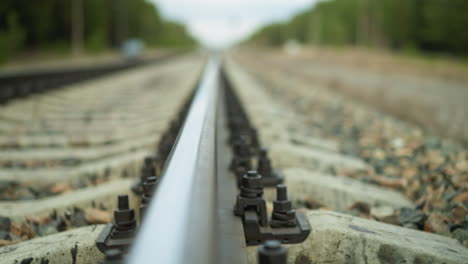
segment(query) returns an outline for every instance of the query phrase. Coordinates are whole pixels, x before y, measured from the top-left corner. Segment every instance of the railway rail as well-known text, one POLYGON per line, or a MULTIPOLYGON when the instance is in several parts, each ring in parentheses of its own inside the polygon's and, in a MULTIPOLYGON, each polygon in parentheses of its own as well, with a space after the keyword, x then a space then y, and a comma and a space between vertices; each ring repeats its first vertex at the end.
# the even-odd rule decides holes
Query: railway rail
MULTIPOLYGON (((368 220, 329 211, 357 210, 367 219, 371 210, 366 203, 378 209, 389 207, 398 211, 411 210, 412 203, 399 194, 354 180, 319 174, 331 168, 313 167, 314 162, 337 165, 338 170, 367 169, 365 164, 325 152, 311 154, 298 145, 297 137, 285 139, 292 147, 277 150, 283 140, 280 129, 271 120, 291 118, 288 129, 297 129, 297 125, 286 110, 272 103, 255 82, 232 60, 213 56, 203 64, 175 62, 155 78, 142 75, 139 90, 134 91, 123 84, 121 88, 109 87, 114 100, 90 100, 92 111, 85 107, 77 113, 68 111, 59 114, 62 106, 53 106, 45 114, 48 119, 37 124, 15 111, 26 104, 0 110, 7 122, 0 122, 0 133, 12 134, 16 128, 11 122, 25 121, 26 137, 50 133, 50 142, 28 140, 25 152, 20 143, 4 143, 10 153, 0 151, 0 180, 19 181, 0 192, 0 236, 8 236, 3 229, 7 222, 13 235, 17 233, 25 240, 35 237, 24 231, 39 232, 41 237, 9 245, 12 239, 0 240, 8 245, 0 248, 0 263, 195 263, 312 263, 316 262, 345 263, 396 263, 400 262, 429 263, 458 263, 468 256, 466 249, 453 239, 381 223, 381 219, 368 220), (104 203, 95 200, 83 207, 75 205, 55 210, 52 216, 26 214, 29 226, 12 222, 25 217, 11 208, 21 209, 18 200, 32 201, 38 199, 37 205, 50 203, 47 208, 56 206, 53 190, 70 187, 67 181, 71 181, 79 197, 91 196, 101 188, 113 189, 100 198, 104 203), (89 124, 92 128, 85 133, 107 134, 117 127, 129 126, 122 135, 91 139, 85 142, 92 151, 82 149, 83 140, 71 140, 73 146, 79 148, 70 154, 57 138, 62 133, 76 132, 89 124), (321 207, 310 202, 310 195, 323 198, 329 207, 327 211, 295 209, 305 206, 314 209, 321 207), (27 185, 33 174, 15 171, 24 167, 36 169, 34 185, 27 185), (62 225, 59 233, 49 235, 44 228, 57 223, 62 225), (56 176, 39 170, 43 166, 60 167, 56 176), (117 105, 121 119, 108 120, 110 110, 117 105), (82 172, 68 175, 65 180, 59 176, 63 167, 69 172, 84 168, 82 172), (102 221, 91 221, 88 212, 106 216, 102 221), (19 190, 29 190, 26 196, 10 198, 19 190), (107 158, 116 165, 106 166, 95 165, 107 158), (35 150, 47 148, 46 156, 34 155, 35 150), (163 90, 151 91, 156 79, 163 90), (70 130, 56 121, 63 119, 71 125, 70 130), (46 194, 37 191, 40 185, 51 192, 46 194), (187 81, 179 77, 182 71, 187 74, 187 81), (124 155, 132 155, 127 164, 124 155), (86 120, 91 112, 93 120, 86 120), (37 248, 42 253, 31 253, 37 248), (93 182, 83 184, 82 179, 93 182), (12 204, 5 207, 3 201, 12 204), (112 215, 105 214, 113 209, 112 215)), ((15 94, 6 96, 6 101, 40 90, 15 88, 15 94)), ((73 82, 94 74, 78 74, 61 83, 73 82)), ((119 67, 101 71, 96 69, 96 75, 124 69, 119 67)), ((307 142, 315 148, 333 148, 317 142, 307 142)), ((49 101, 62 100, 52 91, 49 101)), ((87 99, 96 89, 85 92, 87 99)), ((32 78, 34 85, 43 82, 32 78)), ((65 198, 59 194, 56 200, 65 198)), ((196 56, 196 61, 205 61, 196 56)))
POLYGON ((62 87, 66 85, 92 79, 116 72, 140 66, 144 66, 162 59, 166 59, 172 56, 171 53, 163 56, 151 59, 136 59, 90 66, 80 66, 49 69, 40 69, 17 72, 6 73, 0 74, 0 104, 5 103, 16 98, 20 98, 28 96, 32 94, 44 92, 62 87))
MULTIPOLYGON (((158 169, 148 170, 152 172, 162 171, 160 175, 149 173, 139 181, 143 186, 143 203, 140 209, 141 226, 136 227, 134 211, 126 205, 116 211, 114 216, 116 220, 103 231, 97 242, 101 250, 110 254, 113 259, 117 249, 125 253, 132 242, 135 231, 137 236, 128 256, 128 263, 188 263, 247 263, 246 244, 257 245, 272 240, 287 243, 298 243, 305 240, 310 231, 310 226, 302 214, 293 210, 284 185, 278 185, 278 196, 275 202, 271 218, 267 214, 266 203, 263 197, 263 188, 268 186, 273 187, 283 181, 272 167, 266 152, 261 149, 261 144, 257 134, 230 85, 226 74, 222 71, 220 62, 215 58, 208 62, 189 107, 182 109, 179 120, 173 121, 180 126, 176 137, 174 133, 178 130, 171 127, 168 133, 172 133, 173 146, 170 155, 161 158, 162 151, 154 155, 154 160, 160 159, 158 169), (155 247, 165 249, 161 251, 150 250, 155 247), (148 195, 153 202, 147 204, 148 195), (197 247, 193 246, 193 241, 198 241, 197 247), (231 152, 228 147, 228 141, 232 148, 231 152), (258 164, 252 165, 254 158, 258 164), (169 214, 161 217, 161 212, 169 214)), ((265 251, 266 258, 278 262, 265 251)), ((285 259, 285 254, 276 257, 285 259)), ((261 263, 275 263, 267 261, 261 263)))

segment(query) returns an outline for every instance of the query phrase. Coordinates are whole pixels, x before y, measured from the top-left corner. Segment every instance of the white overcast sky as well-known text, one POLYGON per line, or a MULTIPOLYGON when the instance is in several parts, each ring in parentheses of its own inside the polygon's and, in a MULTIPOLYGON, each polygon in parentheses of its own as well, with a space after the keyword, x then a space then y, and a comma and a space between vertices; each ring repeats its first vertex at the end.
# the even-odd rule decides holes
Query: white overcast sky
POLYGON ((239 40, 243 39, 260 27, 260 26, 273 21, 284 21, 304 9, 311 6, 316 0, 150 0, 157 4, 159 10, 164 17, 184 23, 191 34, 204 44, 208 46, 217 47, 222 47, 227 46, 239 40))

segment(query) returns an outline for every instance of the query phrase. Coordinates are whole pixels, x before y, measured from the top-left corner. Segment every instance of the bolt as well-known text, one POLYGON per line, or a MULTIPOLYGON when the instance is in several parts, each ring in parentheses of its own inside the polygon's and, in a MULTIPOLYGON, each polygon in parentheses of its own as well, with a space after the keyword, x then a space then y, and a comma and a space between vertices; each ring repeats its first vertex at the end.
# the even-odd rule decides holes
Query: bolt
POLYGON ((288 200, 287 195, 287 190, 286 186, 281 184, 282 185, 277 185, 277 199, 273 203, 273 210, 271 219, 270 224, 272 228, 281 227, 292 227, 296 226, 296 219, 295 210, 292 209, 292 203, 288 200))
POLYGON ((150 176, 148 177, 147 177, 145 182, 143 184, 143 195, 149 197, 151 197, 157 185, 158 181, 157 177, 155 176, 150 176))
POLYGON ((137 194, 141 195, 143 191, 143 184, 149 176, 157 176, 156 174, 155 161, 156 160, 155 156, 152 155, 150 156, 145 157, 143 165, 140 172, 140 178, 138 182, 132 186, 132 191, 137 194))
POLYGON ((240 196, 242 197, 249 198, 253 198, 262 197, 263 193, 263 188, 261 180, 263 178, 255 171, 247 171, 247 172, 243 177, 241 183, 241 189, 240 196))
POLYGON ((234 152, 235 156, 242 158, 249 158, 251 155, 251 151, 248 144, 247 139, 245 136, 240 136, 238 140, 233 144, 234 152))
POLYGON ((119 195, 118 198, 118 209, 120 210, 124 210, 129 209, 129 200, 127 195, 119 195))
POLYGON ((287 201, 287 190, 286 186, 281 184, 277 186, 277 200, 280 201, 287 201))
POLYGON ((263 148, 263 149, 260 150, 258 161, 258 172, 264 177, 272 177, 272 171, 271 162, 268 156, 267 150, 263 148))
POLYGON ((249 144, 251 149, 251 153, 257 153, 258 149, 259 151, 260 142, 258 138, 258 133, 256 129, 250 126, 247 129, 246 133, 249 140, 249 144))
POLYGON ((143 184, 143 194, 140 207, 140 219, 144 219, 143 218, 146 208, 150 201, 157 185, 158 181, 157 177, 153 176, 149 176, 143 184))
POLYGON ((246 178, 252 179, 257 178, 259 178, 259 176, 256 171, 248 171, 246 174, 246 178))
POLYGON ((141 170, 141 177, 143 183, 147 177, 152 176, 157 176, 156 174, 155 163, 156 159, 154 155, 149 156, 145 157, 143 166, 141 170))
POLYGON ((258 263, 261 264, 286 264, 287 262, 287 249, 281 245, 281 243, 277 240, 267 240, 263 245, 258 248, 258 263))
POLYGON ((235 158, 234 156, 232 166, 234 168, 234 172, 239 182, 245 174, 247 172, 252 168, 251 162, 249 158, 235 158))
POLYGON ((239 196, 238 194, 236 202, 234 209, 234 214, 238 216, 243 216, 245 211, 246 210, 250 210, 254 208, 257 213, 259 213, 259 219, 260 225, 264 226, 268 226, 268 219, 265 200, 263 198, 263 192, 262 179, 260 175, 255 171, 248 171, 243 177, 241 183, 239 196))
POLYGON ((144 163, 145 167, 151 167, 155 164, 153 164, 155 159, 155 156, 153 155, 148 155, 150 156, 146 156, 144 160, 144 163))
POLYGON ((135 229, 136 227, 136 223, 134 210, 129 207, 129 200, 128 195, 119 195, 118 198, 118 205, 117 209, 114 210, 114 219, 113 223, 116 230, 119 231, 130 231, 135 229))

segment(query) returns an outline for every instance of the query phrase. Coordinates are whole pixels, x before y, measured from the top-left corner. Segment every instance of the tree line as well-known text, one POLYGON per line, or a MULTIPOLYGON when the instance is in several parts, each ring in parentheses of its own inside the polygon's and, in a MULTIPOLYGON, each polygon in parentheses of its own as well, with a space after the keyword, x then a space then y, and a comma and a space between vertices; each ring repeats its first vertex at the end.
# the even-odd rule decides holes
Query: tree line
POLYGON ((258 31, 249 40, 253 42, 270 45, 280 45, 289 40, 295 40, 302 43, 333 45, 353 45, 388 48, 398 50, 404 49, 443 53, 455 55, 465 55, 468 51, 468 0, 328 0, 318 2, 315 6, 297 15, 287 22, 268 25, 258 31))
POLYGON ((183 47, 194 45, 195 41, 188 35, 183 25, 173 22, 164 20, 160 15, 156 6, 146 0, 11 0, 1 0, 0 5, 0 62, 7 60, 24 51, 39 51, 43 50, 67 53, 73 50, 77 52, 83 51, 92 52, 97 52, 111 48, 118 48, 127 38, 139 38, 148 46, 160 46, 183 47))

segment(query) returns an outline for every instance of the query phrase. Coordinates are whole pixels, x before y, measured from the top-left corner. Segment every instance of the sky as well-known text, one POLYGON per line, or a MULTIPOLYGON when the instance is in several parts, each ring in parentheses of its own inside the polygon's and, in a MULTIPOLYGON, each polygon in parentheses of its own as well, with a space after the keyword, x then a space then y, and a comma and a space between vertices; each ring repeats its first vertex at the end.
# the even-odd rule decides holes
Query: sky
POLYGON ((317 0, 150 0, 155 3, 164 17, 186 24, 189 33, 206 46, 220 48, 226 47, 249 36, 263 25, 276 21, 284 21, 290 18, 297 13, 312 5, 317 0))

